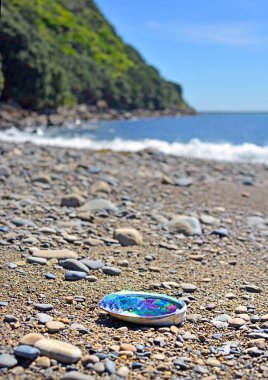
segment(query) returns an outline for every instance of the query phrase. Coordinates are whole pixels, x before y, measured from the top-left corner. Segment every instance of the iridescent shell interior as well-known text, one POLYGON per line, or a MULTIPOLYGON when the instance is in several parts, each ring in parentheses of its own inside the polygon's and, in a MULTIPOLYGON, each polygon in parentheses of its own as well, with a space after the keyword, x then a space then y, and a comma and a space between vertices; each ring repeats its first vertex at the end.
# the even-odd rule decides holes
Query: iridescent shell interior
POLYGON ((171 315, 171 314, 175 313, 178 309, 182 309, 182 305, 179 300, 174 299, 174 298, 158 294, 150 293, 121 292, 117 293, 112 293, 104 297, 100 303, 99 306, 103 309, 114 314, 123 315, 127 317, 138 317, 151 318, 171 315))

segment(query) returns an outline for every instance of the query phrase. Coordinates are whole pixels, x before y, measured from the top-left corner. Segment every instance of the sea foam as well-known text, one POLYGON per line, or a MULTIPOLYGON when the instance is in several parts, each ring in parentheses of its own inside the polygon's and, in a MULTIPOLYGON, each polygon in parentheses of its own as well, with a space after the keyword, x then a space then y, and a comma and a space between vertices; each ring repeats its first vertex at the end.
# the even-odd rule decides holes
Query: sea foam
POLYGON ((227 161, 240 162, 268 163, 268 146, 260 146, 250 143, 244 143, 240 145, 235 145, 227 142, 221 143, 214 143, 201 141, 197 139, 193 139, 186 143, 176 142, 170 143, 165 141, 153 139, 145 139, 141 141, 137 140, 125 140, 120 138, 116 138, 112 140, 97 140, 87 137, 50 136, 40 130, 39 133, 33 133, 12 128, 11 129, 0 132, 0 140, 13 143, 25 143, 27 142, 38 145, 45 145, 59 147, 82 149, 91 149, 93 150, 108 149, 115 151, 120 151, 137 152, 149 148, 159 151, 163 153, 177 156, 227 161))

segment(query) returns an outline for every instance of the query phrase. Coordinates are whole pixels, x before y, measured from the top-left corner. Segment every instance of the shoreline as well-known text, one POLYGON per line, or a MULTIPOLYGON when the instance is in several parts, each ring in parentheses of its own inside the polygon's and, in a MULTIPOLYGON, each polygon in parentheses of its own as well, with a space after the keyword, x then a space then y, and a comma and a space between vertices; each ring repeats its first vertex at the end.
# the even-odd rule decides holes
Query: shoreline
POLYGON ((198 113, 193 110, 171 109, 153 111, 147 110, 137 110, 129 111, 110 109, 103 105, 90 106, 83 104, 72 108, 64 107, 60 107, 54 110, 40 111, 33 111, 22 108, 19 106, 6 103, 0 103, 0 130, 7 129, 13 127, 22 130, 28 127, 45 126, 43 127, 55 126, 59 127, 71 123, 75 124, 78 120, 79 123, 87 121, 112 120, 128 120, 134 118, 149 118, 169 116, 180 116, 195 115, 198 113))

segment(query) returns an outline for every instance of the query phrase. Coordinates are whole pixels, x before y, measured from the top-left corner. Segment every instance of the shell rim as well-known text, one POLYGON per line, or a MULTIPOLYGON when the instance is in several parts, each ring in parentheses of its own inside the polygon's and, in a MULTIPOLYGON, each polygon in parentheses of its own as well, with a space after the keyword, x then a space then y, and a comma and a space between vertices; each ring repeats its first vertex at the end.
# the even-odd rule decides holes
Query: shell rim
POLYGON ((102 300, 100 301, 98 306, 103 310, 109 313, 109 314, 122 316, 126 317, 130 317, 134 319, 161 319, 169 317, 176 315, 181 315, 185 314, 187 307, 185 302, 183 301, 167 295, 158 293, 138 292, 132 291, 119 291, 121 292, 117 292, 111 293, 102 298, 102 300), (155 296, 156 298, 173 301, 175 305, 180 305, 181 307, 180 309, 176 309, 176 311, 172 313, 166 314, 164 314, 160 316, 131 316, 111 311, 108 310, 101 306, 101 302, 102 302, 104 298, 111 294, 116 295, 128 295, 145 296, 143 295, 151 296, 155 296))

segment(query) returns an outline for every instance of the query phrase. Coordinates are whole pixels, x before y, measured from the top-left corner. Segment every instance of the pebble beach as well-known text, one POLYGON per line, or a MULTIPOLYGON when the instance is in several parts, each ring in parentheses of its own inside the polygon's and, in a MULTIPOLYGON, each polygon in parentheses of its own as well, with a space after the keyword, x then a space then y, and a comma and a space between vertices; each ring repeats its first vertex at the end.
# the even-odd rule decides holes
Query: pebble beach
POLYGON ((92 380, 97 379, 200 379, 204 380, 233 379, 251 380, 268 378, 268 196, 268 165, 211 161, 176 157, 149 150, 134 153, 69 149, 27 144, 19 145, 0 142, 0 273, 1 277, 0 308, 0 379, 92 380), (163 327, 140 326, 116 320, 97 306, 104 295, 121 290, 130 290, 161 293, 181 299, 187 304, 187 319, 182 325, 163 327))

